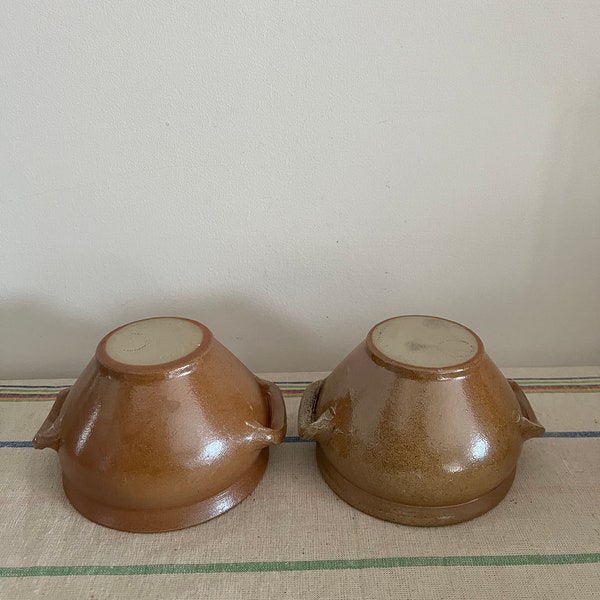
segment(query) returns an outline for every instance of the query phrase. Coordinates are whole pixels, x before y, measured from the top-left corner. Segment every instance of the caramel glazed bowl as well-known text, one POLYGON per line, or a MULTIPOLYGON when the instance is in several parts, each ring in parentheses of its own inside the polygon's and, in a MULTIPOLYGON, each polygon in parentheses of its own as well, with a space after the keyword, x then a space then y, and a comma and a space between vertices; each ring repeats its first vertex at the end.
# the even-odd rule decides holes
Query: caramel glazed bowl
POLYGON ((477 517, 498 504, 511 488, 523 441, 545 433, 526 397, 516 382, 505 379, 486 353, 479 337, 466 327, 449 320, 428 316, 412 315, 388 319, 374 326, 364 341, 324 380, 315 382, 306 389, 299 408, 299 432, 301 437, 317 441, 317 461, 323 478, 338 496, 361 511, 382 519, 408 525, 425 526, 449 525, 477 517))
POLYGON ((33 441, 35 448, 51 448, 57 450, 63 473, 63 488, 72 505, 88 519, 111 528, 134 532, 156 532, 185 528, 208 520, 235 506, 254 490, 264 473, 268 460, 268 446, 282 443, 286 429, 286 415, 282 394, 276 385, 257 378, 232 354, 215 339, 207 327, 193 320, 169 317, 160 317, 134 322, 116 329, 102 339, 94 357, 72 387, 61 392, 33 441))

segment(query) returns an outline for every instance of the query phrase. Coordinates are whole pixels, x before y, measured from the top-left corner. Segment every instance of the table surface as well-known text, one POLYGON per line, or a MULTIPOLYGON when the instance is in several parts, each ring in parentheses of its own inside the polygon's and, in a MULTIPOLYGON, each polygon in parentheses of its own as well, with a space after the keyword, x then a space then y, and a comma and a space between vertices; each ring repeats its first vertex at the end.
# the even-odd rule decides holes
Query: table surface
POLYGON ((516 378, 527 394, 547 434, 524 445, 514 485, 501 505, 471 522, 440 528, 414 528, 383 522, 359 512, 339 499, 321 479, 315 461, 315 445, 297 438, 296 417, 300 395, 307 384, 325 373, 261 374, 281 385, 288 409, 288 436, 285 443, 272 449, 267 473, 253 494, 234 509, 209 522, 185 530, 159 534, 132 534, 110 530, 87 521, 70 506, 61 488, 58 458, 52 450, 34 451, 30 441, 47 414, 57 391, 72 380, 0 381, 0 494, 2 543, 0 547, 0 598, 90 599, 139 598, 297 598, 322 600, 344 598, 581 598, 600 598, 600 367, 502 370, 507 376, 516 378))

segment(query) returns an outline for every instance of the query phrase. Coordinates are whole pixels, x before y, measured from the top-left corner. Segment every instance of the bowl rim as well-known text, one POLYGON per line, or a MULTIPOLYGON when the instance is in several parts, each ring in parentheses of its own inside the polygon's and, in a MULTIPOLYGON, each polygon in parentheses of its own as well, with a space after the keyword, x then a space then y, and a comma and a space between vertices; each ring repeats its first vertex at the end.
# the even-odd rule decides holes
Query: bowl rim
POLYGON ((186 317, 166 315, 161 315, 140 319, 123 324, 113 329, 102 338, 96 349, 95 357, 99 364, 113 374, 122 376, 133 375, 145 375, 166 376, 170 377, 188 374, 198 359, 209 350, 214 341, 214 337, 210 329, 198 321, 186 317), (123 363, 111 357, 106 350, 108 339, 116 332, 135 323, 158 319, 174 319, 186 321, 192 323, 201 329, 203 336, 200 344, 188 354, 171 361, 150 365, 139 365, 123 363))
POLYGON ((402 372, 419 375, 425 378, 436 378, 439 376, 458 376, 471 369, 481 362, 485 354, 485 347, 480 337, 468 327, 459 322, 446 318, 433 315, 417 314, 408 314, 404 315, 399 315, 387 318, 375 324, 369 331, 366 338, 366 347, 371 359, 379 365, 389 370, 402 372), (376 328, 389 321, 407 317, 411 317, 432 318, 448 322, 459 326, 465 329, 474 336, 477 343, 477 349, 474 355, 466 361, 442 367, 431 367, 415 365, 395 360, 389 357, 378 349, 373 340, 373 334, 376 328))

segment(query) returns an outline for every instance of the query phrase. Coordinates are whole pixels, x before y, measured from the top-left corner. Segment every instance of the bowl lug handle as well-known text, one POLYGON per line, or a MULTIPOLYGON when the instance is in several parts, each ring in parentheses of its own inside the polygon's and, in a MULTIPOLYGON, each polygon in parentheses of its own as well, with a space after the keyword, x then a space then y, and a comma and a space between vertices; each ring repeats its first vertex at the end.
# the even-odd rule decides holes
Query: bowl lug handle
POLYGON ((62 419, 60 413, 65 400, 71 388, 69 387, 59 392, 53 405, 47 417, 33 439, 33 447, 37 449, 51 448, 58 452, 61 440, 61 427, 62 419))
POLYGON ((248 441, 254 446, 261 447, 280 444, 284 439, 286 431, 286 412, 285 405, 281 391, 278 386, 271 382, 257 378, 263 397, 266 400, 269 411, 269 421, 270 427, 263 425, 256 421, 246 422, 249 429, 247 437, 248 441))
POLYGON ((508 379, 508 381, 516 398, 519 403, 521 411, 521 415, 519 421, 519 425, 523 439, 526 440, 535 437, 540 437, 545 433, 545 429, 538 420, 530 403, 526 395, 516 381, 508 379))
POLYGON ((330 434, 334 428, 335 409, 330 407, 322 413, 319 417, 315 419, 316 410, 319 398, 320 392, 325 380, 318 380, 309 385, 304 392, 300 404, 298 416, 298 430, 300 437, 310 440, 318 440, 330 434))

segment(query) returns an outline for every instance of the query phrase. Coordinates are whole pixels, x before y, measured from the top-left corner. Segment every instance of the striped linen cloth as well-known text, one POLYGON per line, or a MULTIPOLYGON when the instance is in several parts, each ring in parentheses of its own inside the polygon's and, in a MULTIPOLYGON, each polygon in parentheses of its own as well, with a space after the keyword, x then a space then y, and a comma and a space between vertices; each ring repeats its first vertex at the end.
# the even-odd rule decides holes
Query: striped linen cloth
POLYGON ((296 416, 302 389, 325 373, 261 374, 279 384, 286 398, 289 431, 284 445, 272 449, 267 474, 251 496, 229 512, 197 527, 161 534, 132 534, 110 530, 87 521, 70 506, 62 491, 56 452, 32 450, 31 439, 47 414, 57 392, 72 380, 0 381, 0 499, 2 543, 0 547, 0 598, 102 599, 131 598, 221 598, 225 599, 274 598, 331 599, 354 598, 520 598, 600 598, 600 367, 542 369, 504 369, 506 375, 517 379, 547 430, 546 436, 525 443, 514 485, 504 501, 495 509, 472 522, 441 528, 412 528, 380 521, 350 507, 334 495, 320 477, 314 458, 314 445, 297 437, 296 416))

